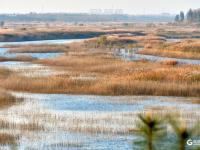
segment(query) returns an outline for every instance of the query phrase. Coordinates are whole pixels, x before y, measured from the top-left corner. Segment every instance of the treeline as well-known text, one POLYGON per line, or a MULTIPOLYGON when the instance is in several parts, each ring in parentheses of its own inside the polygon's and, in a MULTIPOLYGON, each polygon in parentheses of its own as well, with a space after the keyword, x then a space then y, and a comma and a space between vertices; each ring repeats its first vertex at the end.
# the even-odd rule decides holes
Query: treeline
POLYGON ((179 15, 178 13, 175 17, 175 22, 185 22, 183 21, 192 22, 200 22, 200 9, 190 9, 185 15, 183 11, 182 10, 179 15))
POLYGON ((174 16, 170 15, 136 15, 116 14, 109 15, 101 14, 97 14, 77 13, 34 13, 30 13, 28 14, 0 14, 0 21, 13 21, 20 22, 25 21, 23 22, 29 21, 50 22, 60 21, 67 22, 112 22, 169 22, 173 21, 174 16))

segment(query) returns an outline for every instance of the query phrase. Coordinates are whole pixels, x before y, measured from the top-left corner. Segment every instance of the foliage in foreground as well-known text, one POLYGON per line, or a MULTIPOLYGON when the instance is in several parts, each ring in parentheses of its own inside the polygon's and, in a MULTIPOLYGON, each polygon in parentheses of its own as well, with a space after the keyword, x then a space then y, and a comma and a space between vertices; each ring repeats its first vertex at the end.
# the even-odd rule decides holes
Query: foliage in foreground
POLYGON ((166 149, 166 150, 170 149, 179 150, 185 150, 190 149, 199 150, 200 148, 200 147, 196 146, 187 147, 187 141, 190 139, 194 138, 199 137, 199 122, 192 126, 187 124, 187 123, 176 114, 170 115, 165 116, 163 120, 158 115, 150 113, 146 113, 148 114, 139 114, 138 117, 139 119, 136 124, 137 129, 138 133, 141 138, 141 140, 133 143, 140 147, 140 149, 149 150, 162 150, 166 149), (167 132, 167 131, 168 126, 172 129, 172 133, 171 131, 167 132))

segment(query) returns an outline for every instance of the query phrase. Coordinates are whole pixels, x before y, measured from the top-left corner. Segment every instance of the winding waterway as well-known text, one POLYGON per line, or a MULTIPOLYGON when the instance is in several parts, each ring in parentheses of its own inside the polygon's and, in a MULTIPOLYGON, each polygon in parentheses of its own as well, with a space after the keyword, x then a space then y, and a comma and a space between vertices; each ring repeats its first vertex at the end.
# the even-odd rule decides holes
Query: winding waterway
POLYGON ((176 61, 181 64, 187 64, 196 65, 200 65, 200 60, 179 58, 166 57, 150 55, 140 54, 137 53, 142 49, 140 48, 136 48, 136 50, 133 49, 133 50, 122 49, 116 50, 119 55, 124 59, 129 61, 146 60, 154 62, 157 62, 167 60, 172 60, 176 61))
MULTIPOLYGON (((172 112, 180 112, 183 118, 193 121, 200 117, 200 105, 194 102, 200 99, 195 98, 177 97, 136 96, 101 96, 79 95, 51 94, 42 94, 22 93, 12 92, 12 94, 18 97, 24 98, 24 102, 20 103, 9 108, 0 110, 0 117, 9 124, 15 124, 10 128, 1 130, 4 132, 19 136, 17 148, 21 150, 28 149, 36 149, 47 150, 51 149, 58 150, 110 150, 132 150, 132 141, 137 141, 138 137, 129 133, 130 130, 135 128, 135 121, 138 113, 145 112, 151 110, 163 113, 172 112), (17 126, 25 124, 32 123, 36 124, 32 130, 27 130, 17 126)), ((40 75, 48 75, 54 72, 52 69, 42 65, 23 62, 0 62, 0 66, 26 74, 35 74, 28 71, 29 70, 33 71, 40 75)), ((141 55, 134 52, 131 54, 125 50, 121 50, 120 53, 124 58, 132 60, 145 59, 153 61, 158 61, 169 58, 141 55)), ((0 46, 22 44, 60 44, 73 42, 78 40, 55 40, 51 41, 45 41, 0 43, 0 46)), ((58 54, 33 54, 32 55, 40 59, 53 57, 57 57, 58 54)), ((178 59, 179 63, 200 64, 200 60, 194 60, 178 59)), ((15 54, 6 54, 7 48, 0 48, 0 56, 13 55, 15 54)), ((9 149, 9 146, 0 146, 4 149, 9 149)), ((140 150, 135 145, 134 150, 140 150)))

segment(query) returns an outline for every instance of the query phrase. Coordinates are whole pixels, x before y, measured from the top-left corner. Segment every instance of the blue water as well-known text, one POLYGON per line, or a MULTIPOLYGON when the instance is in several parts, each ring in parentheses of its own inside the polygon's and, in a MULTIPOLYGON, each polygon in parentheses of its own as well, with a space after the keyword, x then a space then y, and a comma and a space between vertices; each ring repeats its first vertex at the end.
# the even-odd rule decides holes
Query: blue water
MULTIPOLYGON (((54 113, 56 117, 57 113, 60 114, 67 112, 71 112, 75 114, 80 112, 84 114, 84 112, 89 113, 112 113, 116 113, 141 112, 156 107, 164 107, 179 108, 183 110, 187 113, 187 111, 196 110, 200 110, 200 106, 196 104, 189 103, 189 100, 194 99, 190 97, 187 103, 187 98, 182 97, 170 97, 148 96, 99 96, 77 95, 53 94, 40 94, 18 93, 13 93, 20 97, 24 97, 24 103, 31 101, 38 104, 38 110, 44 109, 54 113), (184 103, 180 101, 185 100, 184 103)), ((29 149, 40 149, 49 150, 47 149, 64 150, 68 149, 71 150, 132 150, 132 142, 135 137, 126 134, 122 135, 120 134, 116 135, 102 134, 93 134, 75 133, 67 131, 61 130, 56 131, 52 128, 50 131, 42 132, 37 133, 33 132, 31 137, 35 137, 38 133, 41 137, 41 139, 35 139, 35 141, 31 141, 30 139, 20 139, 20 150, 29 149), (83 143, 82 147, 73 147, 73 146, 66 148, 67 147, 57 146, 53 147, 52 144, 64 143, 69 140, 83 140, 83 143), (27 144, 32 142, 32 145, 27 144)), ((19 44, 57 44, 74 42, 74 40, 49 40, 47 41, 42 41, 20 42, 14 42, 0 43, 0 47, 1 46, 8 44, 14 45, 19 44)), ((26 53, 26 55, 30 55, 39 59, 55 57, 62 55, 59 53, 26 53)), ((16 67, 20 66, 31 67, 38 64, 25 63, 21 62, 1 62, 0 65, 8 67, 16 67)), ((13 56, 17 54, 8 54, 6 48, 0 48, 0 56, 15 57, 13 56)), ((141 59, 147 58, 136 54, 134 57, 141 59)), ((48 120, 48 116, 43 115, 43 111, 41 116, 48 120)), ((157 61, 158 57, 154 56, 157 58, 151 59, 153 61, 157 61)), ((196 61, 200 63, 200 59, 196 61)), ((190 63, 193 61, 186 61, 190 63)), ((23 108, 23 102, 22 105, 22 110, 23 108)))
MULTIPOLYGON (((72 112, 72 116, 77 113, 80 114, 80 113, 84 115, 84 112, 90 113, 99 113, 97 114, 106 113, 117 113, 121 112, 123 113, 134 112, 138 113, 147 110, 151 107, 165 107, 178 108, 182 109, 186 113, 191 110, 200 110, 200 106, 198 104, 194 104, 189 101, 197 99, 195 98, 176 97, 154 96, 101 96, 79 95, 51 94, 41 94, 19 93, 12 93, 18 97, 22 97, 27 101, 32 101, 38 104, 38 106, 57 113, 60 114, 67 112, 72 112)), ((80 132, 79 133, 59 130, 57 130, 54 132, 48 131, 40 133, 35 133, 43 137, 38 142, 37 138, 34 142, 34 145, 31 146, 37 148, 46 150, 50 149, 61 150, 67 150, 65 149, 74 150, 131 150, 133 146, 134 146, 134 150, 140 150, 140 148, 136 145, 132 145, 133 142, 140 141, 140 139, 137 135, 125 134, 121 134, 101 133, 96 133, 92 134, 80 132), (61 144, 68 141, 73 141, 81 144, 77 147, 72 145, 67 147, 61 144)), ((29 141, 27 138, 26 140, 20 141, 21 145, 20 149, 26 149, 29 141)), ((171 113, 173 110, 171 108, 171 113)))
POLYGON ((34 58, 41 59, 54 58, 62 55, 65 53, 22 53, 23 55, 30 56, 34 58))
POLYGON ((16 42, 0 42, 0 45, 1 47, 7 45, 22 45, 37 44, 35 45, 40 44, 65 44, 74 42, 78 42, 84 39, 59 39, 57 40, 46 40, 34 41, 30 41, 16 42))
POLYGON ((158 56, 150 55, 140 54, 136 53, 141 49, 138 49, 138 51, 129 51, 124 49, 120 49, 119 52, 118 52, 121 57, 126 60, 130 61, 145 60, 151 61, 153 62, 157 62, 167 60, 172 60, 176 61, 181 64, 185 64, 200 65, 200 60, 191 59, 177 58, 166 57, 158 56))
POLYGON ((25 56, 23 55, 28 56, 30 56, 34 58, 41 59, 52 58, 57 57, 63 55, 63 53, 19 53, 21 54, 15 53, 8 53, 8 48, 3 48, 3 46, 10 45, 26 45, 33 44, 31 45, 47 44, 65 44, 69 43, 82 41, 84 39, 62 39, 60 40, 49 40, 33 41, 17 42, 0 42, 0 47, 1 45, 0 52, 0 58, 1 56, 4 57, 14 57, 22 55, 25 56))
POLYGON ((137 112, 142 111, 150 107, 150 106, 157 107, 174 107, 186 110, 199 109, 200 109, 200 105, 191 103, 188 102, 192 100, 192 99, 196 100, 196 98, 190 98, 187 100, 187 98, 181 97, 176 97, 154 96, 98 96, 76 95, 54 94, 35 94, 21 93, 17 93, 18 96, 24 97, 27 99, 33 100, 38 102, 41 106, 47 109, 59 111, 81 111, 108 112, 132 112, 136 111, 137 112), (186 100, 187 101, 185 101, 181 103, 182 100, 186 100))
POLYGON ((10 58, 20 56, 30 56, 34 58, 41 59, 54 58, 62 55, 65 53, 7 53, 8 49, 6 48, 0 48, 0 57, 8 57, 10 58))
POLYGON ((6 61, 4 62, 0 62, 0 66, 2 67, 6 67, 11 69, 14 68, 27 68, 31 67, 32 68, 37 67, 42 65, 34 64, 26 62, 11 61, 6 61))

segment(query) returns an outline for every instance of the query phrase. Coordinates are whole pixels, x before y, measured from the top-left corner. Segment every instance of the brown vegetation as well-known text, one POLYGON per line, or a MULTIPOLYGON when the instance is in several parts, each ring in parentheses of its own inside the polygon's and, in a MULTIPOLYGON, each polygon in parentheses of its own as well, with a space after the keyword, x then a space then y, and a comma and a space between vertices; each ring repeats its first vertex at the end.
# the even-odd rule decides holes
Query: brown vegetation
POLYGON ((177 63, 175 62, 155 63, 146 61, 130 62, 123 61, 114 57, 112 50, 108 48, 94 48, 85 46, 85 43, 75 43, 70 45, 68 52, 66 55, 57 58, 33 61, 33 62, 51 66, 65 72, 64 74, 47 77, 39 77, 30 79, 27 77, 21 77, 16 75, 12 75, 6 79, 1 80, 1 87, 11 90, 31 92, 48 93, 63 93, 84 94, 119 95, 159 95, 182 96, 200 96, 200 78, 198 78, 200 72, 200 66, 184 65, 174 65, 177 63))
POLYGON ((4 78, 8 77, 11 73, 11 71, 5 68, 0 68, 0 78, 4 78))
MULTIPOLYGON (((65 73, 58 75, 53 75, 46 77, 31 77, 31 81, 29 77, 22 77, 12 72, 5 78, 0 79, 1 84, 0 87, 10 90, 18 91, 50 93, 63 93, 86 94, 120 95, 156 95, 191 96, 200 96, 200 66, 184 65, 179 65, 176 61, 170 60, 163 61, 160 63, 156 63, 144 61, 131 62, 123 61, 117 57, 115 57, 113 49, 117 47, 127 47, 131 48, 145 45, 145 49, 140 53, 159 55, 164 55, 174 57, 200 58, 199 56, 198 49, 200 45, 198 40, 187 41, 176 43, 167 43, 165 38, 158 36, 152 31, 145 29, 148 34, 147 36, 133 36, 126 34, 111 35, 106 37, 94 38, 83 42, 66 45, 37 45, 15 46, 11 46, 10 52, 16 53, 43 52, 41 53, 52 52, 65 52, 64 55, 56 58, 39 60, 26 59, 31 62, 50 66, 65 73)), ((115 30, 110 28, 96 30, 96 26, 91 29, 84 27, 84 31, 93 30, 107 32, 112 30, 113 34, 115 30)), ((59 30, 38 29, 34 32, 55 32, 59 30)), ((79 30, 76 28, 61 29, 65 31, 72 31, 79 30)), ((177 34, 182 33, 181 29, 173 32, 173 34, 177 34)), ((0 76, 5 76, 6 72, 2 74, 0 69, 0 76)), ((25 61, 22 57, 19 61, 25 61)), ((127 31, 123 29, 118 32, 127 31)), ((10 60, 17 60, 15 57, 10 60)), ((30 29, 32 33, 34 29, 30 29)))
POLYGON ((162 64, 167 65, 172 65, 173 66, 178 64, 179 63, 175 60, 164 60, 166 61, 161 61, 162 64))
POLYGON ((171 43, 164 43, 156 44, 149 46, 146 45, 145 49, 140 52, 142 54, 154 55, 170 57, 177 58, 181 58, 196 59, 200 59, 200 40, 186 40, 186 41, 171 43))
POLYGON ((24 131, 43 131, 44 129, 44 127, 35 121, 27 123, 19 123, 9 122, 5 119, 0 119, 0 127, 3 129, 13 129, 11 130, 18 129, 24 131))
POLYGON ((51 28, 46 26, 41 26, 36 24, 33 26, 30 25, 32 24, 28 24, 26 28, 23 24, 18 27, 10 29, 0 29, 0 41, 5 42, 12 41, 16 42, 17 41, 23 41, 44 40, 65 39, 71 39, 90 38, 108 34, 115 34, 132 33, 136 35, 144 35, 144 33, 135 29, 131 28, 127 29, 127 26, 125 29, 123 26, 119 27, 118 25, 115 27, 111 24, 107 26, 103 26, 99 24, 94 24, 83 26, 75 25, 63 24, 57 25, 53 24, 51 28), (118 27, 118 29, 115 28, 118 27))
POLYGON ((64 45, 59 45, 55 44, 54 46, 54 44, 48 45, 40 44, 42 45, 33 45, 29 44, 31 45, 25 45, 11 46, 7 46, 11 49, 7 52, 12 53, 54 53, 67 52, 68 48, 69 48, 68 46, 63 44, 64 45))
POLYGON ((8 93, 1 91, 0 92, 0 108, 6 108, 16 104, 22 101, 22 99, 19 99, 15 97, 8 93))
POLYGON ((20 55, 22 56, 10 57, 0 57, 0 62, 11 61, 22 61, 24 62, 29 61, 27 62, 35 60, 37 58, 30 57, 32 56, 20 55))
POLYGON ((0 133, 0 145, 16 145, 17 143, 18 137, 16 137, 10 134, 4 133, 0 133))

